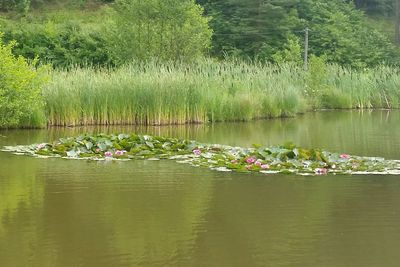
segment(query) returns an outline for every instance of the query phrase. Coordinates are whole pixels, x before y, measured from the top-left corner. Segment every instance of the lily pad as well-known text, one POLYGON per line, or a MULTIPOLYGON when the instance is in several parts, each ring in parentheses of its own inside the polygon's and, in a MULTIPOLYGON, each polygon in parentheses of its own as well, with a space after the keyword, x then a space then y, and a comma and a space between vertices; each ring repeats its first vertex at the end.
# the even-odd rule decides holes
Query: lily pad
POLYGON ((255 172, 267 174, 274 174, 278 173, 306 175, 347 174, 381 174, 400 175, 400 160, 387 160, 380 157, 362 157, 329 152, 318 149, 309 149, 298 147, 292 143, 279 146, 264 147, 257 144, 250 148, 237 147, 215 144, 207 144, 182 139, 158 137, 147 135, 125 134, 109 135, 100 134, 96 135, 83 135, 73 138, 62 138, 57 141, 50 143, 35 144, 26 146, 6 146, 1 150, 19 155, 27 155, 41 158, 60 157, 71 159, 102 160, 126 160, 142 159, 153 160, 168 159, 194 166, 207 167, 215 171, 255 172), (105 156, 105 154, 114 156, 105 156))

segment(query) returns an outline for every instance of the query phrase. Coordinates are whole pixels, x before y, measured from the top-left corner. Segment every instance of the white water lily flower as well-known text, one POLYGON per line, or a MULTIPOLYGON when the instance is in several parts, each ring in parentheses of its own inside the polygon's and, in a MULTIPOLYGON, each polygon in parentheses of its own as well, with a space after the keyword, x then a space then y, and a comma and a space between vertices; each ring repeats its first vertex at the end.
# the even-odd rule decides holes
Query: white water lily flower
POLYGON ((211 168, 214 170, 222 172, 229 172, 233 171, 225 167, 218 167, 216 168, 211 168))

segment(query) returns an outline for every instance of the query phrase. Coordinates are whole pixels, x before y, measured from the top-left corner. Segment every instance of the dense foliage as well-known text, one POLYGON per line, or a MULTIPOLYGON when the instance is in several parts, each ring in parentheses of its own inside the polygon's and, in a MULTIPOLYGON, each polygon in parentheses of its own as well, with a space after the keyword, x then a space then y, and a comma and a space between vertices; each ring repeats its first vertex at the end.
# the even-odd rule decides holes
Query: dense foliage
POLYGON ((111 17, 113 24, 109 33, 112 51, 119 62, 125 62, 134 60, 147 60, 152 58, 156 58, 160 60, 182 60, 186 61, 195 59, 203 56, 205 51, 210 45, 211 31, 208 25, 208 19, 202 16, 203 10, 199 5, 195 4, 193 0, 117 0, 113 6, 114 10, 111 17))
MULTIPOLYGON (((328 62, 334 62, 344 65, 358 67, 370 66, 385 63, 396 64, 399 58, 398 51, 386 36, 369 26, 363 13, 355 9, 353 3, 337 0, 330 1, 316 0, 263 1, 253 0, 248 1, 228 0, 202 0, 201 3, 205 6, 206 14, 212 17, 211 26, 215 32, 213 42, 213 54, 217 56, 233 55, 248 58, 264 59, 270 61, 276 59, 275 55, 289 46, 295 45, 300 46, 300 40, 304 40, 304 30, 307 26, 310 30, 309 41, 310 52, 318 56, 325 55, 328 62)), ((297 60, 302 56, 298 55, 297 60)))
POLYGON ((109 65, 113 65, 113 61, 108 50, 104 36, 100 31, 92 27, 85 27, 78 23, 70 22, 59 24, 55 24, 50 21, 46 23, 36 23, 28 21, 21 21, 18 23, 7 23, 3 20, 3 29, 5 30, 4 39, 7 42, 17 40, 16 44, 13 48, 13 53, 33 60, 37 55, 43 63, 52 63, 56 67, 61 67, 65 68, 69 66, 76 65, 82 66, 87 65, 97 65, 102 66, 109 65))
POLYGON ((0 0, 0 11, 13 11, 11 10, 17 11, 21 13, 25 13, 29 10, 31 2, 31 0, 0 0))
POLYGON ((383 64, 392 64, 397 65, 400 58, 398 49, 392 44, 387 36, 379 32, 368 24, 365 17, 362 12, 355 10, 352 4, 345 4, 341 1, 322 1, 304 0, 304 5, 299 11, 300 17, 308 21, 308 25, 310 28, 310 37, 309 41, 311 53, 317 55, 325 55, 328 61, 338 63, 343 65, 362 68, 367 66, 371 66, 383 64))
POLYGON ((80 9, 103 10, 109 8, 108 16, 99 11, 96 21, 80 20, 75 21, 59 20, 55 17, 44 20, 38 20, 28 14, 23 20, 5 20, 1 25, 5 34, 5 41, 17 40, 18 44, 13 50, 14 54, 32 59, 37 55, 44 61, 53 63, 55 67, 65 67, 73 65, 86 65, 113 66, 132 60, 146 60, 156 57, 160 60, 191 60, 204 56, 211 46, 211 55, 222 58, 230 56, 248 59, 281 63, 286 61, 300 63, 302 58, 305 27, 309 29, 309 53, 319 56, 325 56, 327 61, 358 68, 383 64, 398 64, 400 57, 399 49, 394 46, 386 33, 378 31, 382 26, 376 27, 365 17, 364 10, 367 14, 393 16, 393 2, 389 0, 332 0, 304 0, 270 1, 250 0, 246 1, 232 0, 198 0, 196 5, 193 0, 170 0, 166 1, 156 0, 141 1, 137 0, 71 0, 67 1, 51 0, 16 0, 8 1, 0 0, 0 10, 25 10, 25 15, 30 7, 35 12, 51 7, 69 9, 80 9), (203 7, 207 16, 203 16, 203 7))
POLYGON ((14 42, 4 46, 0 34, 0 128, 5 127, 30 126, 41 126, 44 122, 43 106, 44 102, 41 93, 42 87, 45 81, 44 68, 39 68, 35 69, 36 60, 30 63, 21 57, 15 57, 11 52, 14 42))
POLYGON ((358 8, 363 10, 369 14, 376 15, 380 15, 389 16, 393 15, 394 11, 395 1, 398 1, 396 0, 352 0, 356 6, 358 8))
POLYGON ((112 66, 135 60, 146 60, 156 57, 160 60, 181 60, 188 61, 204 56, 211 44, 211 37, 212 31, 208 25, 208 19, 202 15, 203 9, 192 0, 181 1, 177 0, 164 1, 158 0, 147 1, 133 0, 120 0, 106 8, 89 22, 84 17, 70 18, 61 18, 56 14, 38 19, 31 16, 12 20, 6 19, 0 20, 0 26, 5 33, 5 42, 16 40, 18 44, 13 48, 13 53, 31 59, 38 55, 42 62, 52 63, 54 67, 62 67, 91 65, 98 66, 112 66))
POLYGON ((0 11, 10 11, 19 13, 21 15, 25 15, 33 9, 45 9, 48 7, 52 7, 75 8, 83 8, 105 3, 110 3, 115 0, 0 0, 0 11))

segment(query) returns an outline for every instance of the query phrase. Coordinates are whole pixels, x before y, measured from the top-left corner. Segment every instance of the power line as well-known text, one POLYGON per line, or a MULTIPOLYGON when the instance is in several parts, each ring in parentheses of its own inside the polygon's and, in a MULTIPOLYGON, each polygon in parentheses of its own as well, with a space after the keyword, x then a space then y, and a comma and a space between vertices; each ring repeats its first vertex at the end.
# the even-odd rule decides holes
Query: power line
POLYGON ((283 33, 281 34, 289 33, 304 33, 304 31, 278 31, 275 33, 240 33, 215 33, 212 35, 217 36, 244 36, 242 37, 249 36, 265 36, 276 35, 276 33, 283 33))
MULTIPOLYGON (((249 32, 221 33, 215 33, 212 35, 217 36, 244 36, 242 37, 251 36, 256 36, 254 35, 261 36, 266 36, 275 35, 280 33, 283 34, 292 33, 296 34, 303 33, 306 31, 304 30, 287 30, 271 29, 267 29, 267 31, 259 32, 249 32)), ((319 30, 315 30, 309 29, 308 32, 312 34, 320 34, 324 33, 329 34, 329 32, 319 30)), ((389 30, 381 31, 383 30, 376 31, 378 30, 373 29, 374 32, 383 33, 389 34, 388 33, 394 34, 394 30, 389 30)))

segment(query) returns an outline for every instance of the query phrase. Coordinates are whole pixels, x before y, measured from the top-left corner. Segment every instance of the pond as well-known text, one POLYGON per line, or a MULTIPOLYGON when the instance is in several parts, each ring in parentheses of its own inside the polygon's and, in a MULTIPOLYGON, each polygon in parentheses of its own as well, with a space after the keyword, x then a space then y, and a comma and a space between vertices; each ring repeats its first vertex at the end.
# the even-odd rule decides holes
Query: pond
MULTIPOLYGON (((0 266, 14 267, 27 266, 274 266, 397 266, 400 261, 400 177, 377 175, 332 175, 307 177, 291 175, 274 175, 218 172, 169 161, 154 161, 104 162, 65 160, 57 158, 41 159, 0 152, 0 266)), ((319 147, 334 152, 353 154, 363 156, 379 156, 391 159, 400 159, 400 111, 354 111, 309 113, 293 118, 257 121, 246 123, 222 123, 211 125, 194 125, 151 127, 99 127, 53 128, 42 130, 16 130, 0 131, 0 146, 39 143, 84 133, 113 132, 137 133, 193 139, 201 142, 243 146, 255 144, 275 145, 290 141, 307 148, 319 147)))

